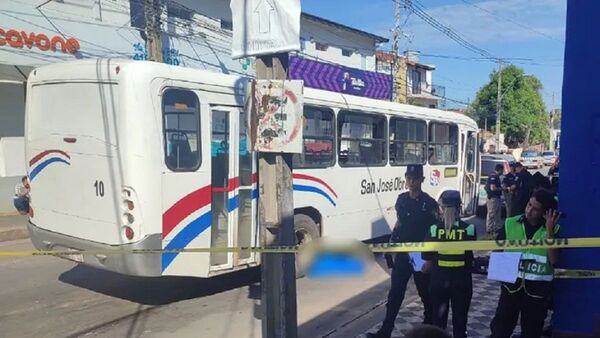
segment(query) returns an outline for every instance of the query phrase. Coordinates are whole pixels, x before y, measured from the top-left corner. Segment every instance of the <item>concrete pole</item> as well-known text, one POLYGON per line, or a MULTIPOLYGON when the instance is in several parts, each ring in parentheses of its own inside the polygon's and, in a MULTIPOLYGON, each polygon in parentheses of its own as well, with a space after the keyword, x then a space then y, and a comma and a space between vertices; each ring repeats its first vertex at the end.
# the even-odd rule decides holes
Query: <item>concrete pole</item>
MULTIPOLYGON (((294 229, 294 218, 292 172, 292 153, 258 153, 259 200, 261 241, 261 246, 288 246, 297 244, 294 229)), ((295 254, 262 254, 261 259, 261 307, 263 311, 262 326, 262 338, 277 338, 281 337, 292 338, 297 338, 297 314, 295 260, 295 254)), ((288 61, 288 53, 282 53, 257 58, 256 65, 256 76, 260 79, 275 79, 282 80, 287 79, 288 61)), ((258 122, 252 119, 253 124, 258 122)))

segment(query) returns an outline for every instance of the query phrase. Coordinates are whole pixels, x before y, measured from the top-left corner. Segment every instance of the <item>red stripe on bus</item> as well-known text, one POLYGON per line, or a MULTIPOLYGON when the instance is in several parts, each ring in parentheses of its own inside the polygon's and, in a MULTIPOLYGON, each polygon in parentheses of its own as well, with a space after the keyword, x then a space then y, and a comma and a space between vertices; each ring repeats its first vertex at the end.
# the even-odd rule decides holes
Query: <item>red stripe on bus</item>
POLYGON ((212 190, 214 192, 230 192, 238 188, 239 188, 239 178, 237 177, 235 178, 233 178, 228 181, 228 186, 224 187, 213 187, 212 190))
POLYGON ((336 198, 338 197, 336 193, 327 183, 320 179, 316 177, 306 175, 302 174, 293 174, 293 178, 298 179, 302 179, 316 182, 321 184, 329 190, 336 198))
POLYGON ((70 159, 70 156, 65 152, 61 150, 55 149, 51 149, 53 150, 47 150, 40 153, 30 160, 29 165, 30 166, 32 166, 42 158, 47 155, 51 153, 57 153, 62 155, 70 159))
POLYGON ((209 185, 192 192, 172 205, 163 215, 163 226, 162 236, 164 238, 182 221, 187 217, 194 212, 211 203, 211 186, 209 185))

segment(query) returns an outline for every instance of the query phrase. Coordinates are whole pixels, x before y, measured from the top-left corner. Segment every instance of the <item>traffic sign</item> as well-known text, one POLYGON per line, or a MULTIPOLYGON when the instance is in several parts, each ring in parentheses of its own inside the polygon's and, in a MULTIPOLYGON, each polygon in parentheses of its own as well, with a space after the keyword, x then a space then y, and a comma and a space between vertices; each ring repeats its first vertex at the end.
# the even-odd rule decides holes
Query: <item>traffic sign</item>
POLYGON ((233 59, 255 56, 300 50, 300 0, 231 0, 230 6, 232 13, 233 28, 232 55, 233 59))

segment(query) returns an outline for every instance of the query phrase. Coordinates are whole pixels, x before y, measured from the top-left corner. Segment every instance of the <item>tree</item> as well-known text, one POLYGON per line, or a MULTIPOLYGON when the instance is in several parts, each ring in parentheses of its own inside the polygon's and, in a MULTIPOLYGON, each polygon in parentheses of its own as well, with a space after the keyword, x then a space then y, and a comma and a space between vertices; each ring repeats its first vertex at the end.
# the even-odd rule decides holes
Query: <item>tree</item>
MULTIPOLYGON (((509 147, 527 146, 531 144, 548 143, 549 137, 549 118, 540 92, 543 86, 535 76, 526 75, 522 69, 510 64, 502 70, 501 97, 502 108, 501 115, 501 131, 505 136, 505 142, 509 147)), ((481 128, 485 126, 487 118, 487 129, 494 131, 496 123, 496 114, 498 71, 493 71, 490 75, 489 83, 480 89, 473 103, 468 109, 467 113, 476 120, 481 128)))

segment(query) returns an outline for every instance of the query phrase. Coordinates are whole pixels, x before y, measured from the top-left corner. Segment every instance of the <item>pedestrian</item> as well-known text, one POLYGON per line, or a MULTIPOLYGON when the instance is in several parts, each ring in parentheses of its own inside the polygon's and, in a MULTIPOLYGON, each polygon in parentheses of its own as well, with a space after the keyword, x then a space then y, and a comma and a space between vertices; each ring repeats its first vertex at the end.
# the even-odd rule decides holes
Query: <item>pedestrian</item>
POLYGON ((452 338, 448 333, 441 329, 435 326, 431 325, 421 325, 414 328, 407 332, 407 334, 403 337, 408 338, 452 338))
POLYGON ((515 163, 510 163, 510 172, 504 176, 502 182, 502 186, 505 206, 507 215, 512 215, 512 208, 514 201, 514 197, 516 188, 516 184, 515 180, 516 176, 515 167, 515 163))
POLYGON ((15 186, 15 194, 13 198, 13 202, 14 206, 21 215, 25 215, 27 214, 32 218, 32 214, 30 206, 30 190, 31 188, 27 176, 23 176, 20 183, 15 186))
MULTIPOLYGON (((551 295, 554 266, 558 259, 556 249, 516 249, 511 251, 523 253, 519 264, 518 277, 515 283, 502 282, 501 287, 501 293, 495 315, 491 323, 491 338, 510 338, 520 316, 521 338, 538 338, 542 336, 543 328, 548 309, 548 302, 551 295)), ((552 194, 544 189, 535 192, 529 201, 524 215, 507 218, 503 229, 498 235, 497 240, 530 240, 543 241, 547 239, 553 239, 558 236, 560 227, 557 223, 560 215, 557 210, 557 204, 552 194)))
MULTIPOLYGON (((473 263, 473 251, 458 250, 454 251, 449 251, 426 252, 422 254, 425 264, 424 272, 430 271, 430 292, 433 311, 433 324, 443 329, 447 327, 449 309, 451 305, 452 311, 453 338, 467 338, 467 320, 473 291, 471 270, 473 263)), ((441 218, 442 222, 431 226, 425 241, 445 242, 456 241, 473 241, 477 239, 475 225, 466 223, 460 219, 461 207, 460 191, 451 190, 443 192, 439 200, 441 218)))
POLYGON ((555 161, 549 170, 548 175, 551 179, 551 184, 555 194, 555 196, 558 196, 559 180, 559 171, 560 161, 558 156, 555 161))
MULTIPOLYGON (((398 196, 395 206, 397 214, 397 222, 392 234, 391 242, 423 242, 431 224, 436 224, 438 212, 438 203, 420 188, 424 180, 422 164, 409 164, 406 170, 405 179, 408 190, 398 196)), ((386 314, 381 328, 375 333, 367 333, 368 338, 389 338, 394 328, 394 323, 404 298, 408 281, 412 275, 424 308, 424 324, 432 324, 432 313, 429 292, 429 274, 418 271, 411 265, 408 253, 399 253, 394 256, 391 277, 391 285, 386 306, 386 314)))
POLYGON ((545 176, 539 172, 536 172, 532 177, 532 194, 541 189, 548 190, 546 191, 552 192, 552 186, 550 180, 545 176))
POLYGON ((522 215, 525 211, 527 205, 532 192, 532 176, 526 168, 518 161, 515 165, 516 178, 515 179, 516 188, 515 191, 515 199, 512 206, 512 214, 508 214, 511 216, 522 215))
POLYGON ((501 198, 502 194, 502 189, 500 175, 502 175, 504 168, 502 164, 496 164, 494 172, 489 174, 488 179, 485 186, 485 190, 487 194, 487 211, 486 230, 488 234, 495 235, 501 226, 502 214, 501 208, 502 204, 501 198))

